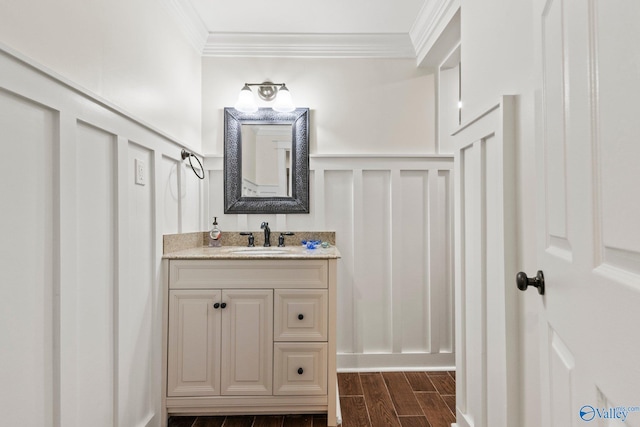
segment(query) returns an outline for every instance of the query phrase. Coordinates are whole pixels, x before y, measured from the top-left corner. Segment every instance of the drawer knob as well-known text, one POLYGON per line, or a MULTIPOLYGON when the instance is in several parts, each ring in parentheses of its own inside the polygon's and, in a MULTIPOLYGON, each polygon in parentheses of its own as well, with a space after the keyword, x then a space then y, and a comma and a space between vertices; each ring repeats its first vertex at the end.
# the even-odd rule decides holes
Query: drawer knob
POLYGON ((299 314, 298 317, 299 320, 303 320, 304 319, 304 315, 303 314, 299 314))
POLYGON ((214 305, 213 303, 213 308, 216 309, 218 309, 220 307, 220 303, 215 303, 214 305))
POLYGON ((302 375, 304 371, 303 368, 298 368, 297 373, 300 375, 302 375))

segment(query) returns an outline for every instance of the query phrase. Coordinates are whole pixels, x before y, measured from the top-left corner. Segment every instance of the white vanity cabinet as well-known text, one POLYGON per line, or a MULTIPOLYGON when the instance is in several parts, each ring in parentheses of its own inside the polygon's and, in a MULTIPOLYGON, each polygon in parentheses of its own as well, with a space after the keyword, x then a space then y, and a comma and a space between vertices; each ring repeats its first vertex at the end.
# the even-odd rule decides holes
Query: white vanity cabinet
POLYGON ((336 259, 163 259, 165 301, 163 344, 163 405, 165 416, 169 414, 283 414, 327 412, 329 425, 336 425, 337 402, 335 325, 336 259))

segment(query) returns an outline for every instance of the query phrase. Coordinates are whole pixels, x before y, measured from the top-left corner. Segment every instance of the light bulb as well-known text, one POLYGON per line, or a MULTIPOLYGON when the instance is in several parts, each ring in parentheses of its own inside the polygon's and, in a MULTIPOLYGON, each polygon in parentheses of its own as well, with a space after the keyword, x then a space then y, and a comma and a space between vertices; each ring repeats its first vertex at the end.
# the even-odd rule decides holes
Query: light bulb
POLYGON ((295 110, 295 106, 293 103, 291 95, 289 91, 283 83, 281 88, 279 89, 273 106, 273 110, 279 112, 291 112, 295 110))
POLYGON ((234 107, 237 110, 244 113, 253 113, 257 111, 258 107, 255 101, 253 92, 251 90, 248 85, 245 84, 239 94, 238 99, 234 107))

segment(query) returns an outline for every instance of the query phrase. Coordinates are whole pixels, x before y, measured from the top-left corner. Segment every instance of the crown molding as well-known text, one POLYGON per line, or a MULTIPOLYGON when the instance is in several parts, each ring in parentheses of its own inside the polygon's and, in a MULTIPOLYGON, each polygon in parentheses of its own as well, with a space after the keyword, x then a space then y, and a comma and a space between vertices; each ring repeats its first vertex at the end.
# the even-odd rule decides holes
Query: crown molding
MULTIPOLYGON (((437 7, 431 2, 427 2, 414 24, 410 33, 395 33, 345 34, 323 33, 316 34, 296 33, 210 33, 189 0, 162 0, 191 44, 201 56, 218 57, 288 57, 323 58, 416 58, 417 47, 416 40, 426 39, 431 29, 437 7)), ((460 0, 443 0, 437 4, 454 3, 459 7, 460 0)), ((420 46, 427 44, 423 42, 420 46)))
POLYGON ((210 33, 203 51, 203 56, 218 57, 293 57, 316 58, 415 58, 415 51, 408 34, 328 34, 270 33, 210 33))
POLYGON ((413 45, 415 49, 417 62, 419 66, 438 40, 438 39, 461 6, 461 0, 438 0, 426 2, 417 17, 409 33, 413 45))
POLYGON ((165 4, 189 41, 199 54, 203 52, 209 33, 206 27, 191 4, 188 0, 162 0, 165 4))

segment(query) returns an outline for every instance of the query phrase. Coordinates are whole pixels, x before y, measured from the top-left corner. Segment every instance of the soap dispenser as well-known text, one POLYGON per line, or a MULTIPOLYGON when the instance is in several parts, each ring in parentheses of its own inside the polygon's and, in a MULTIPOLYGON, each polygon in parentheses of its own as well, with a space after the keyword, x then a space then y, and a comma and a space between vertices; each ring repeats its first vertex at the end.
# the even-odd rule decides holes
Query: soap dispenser
POLYGON ((214 217, 213 226, 209 234, 209 247, 221 247, 221 236, 222 232, 218 225, 217 221, 217 217, 214 217))

